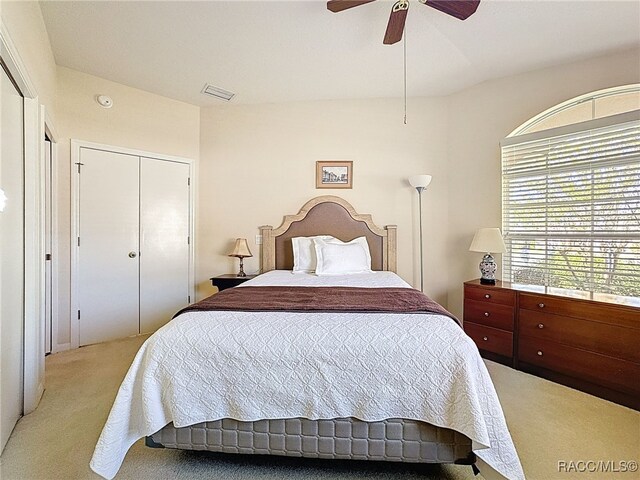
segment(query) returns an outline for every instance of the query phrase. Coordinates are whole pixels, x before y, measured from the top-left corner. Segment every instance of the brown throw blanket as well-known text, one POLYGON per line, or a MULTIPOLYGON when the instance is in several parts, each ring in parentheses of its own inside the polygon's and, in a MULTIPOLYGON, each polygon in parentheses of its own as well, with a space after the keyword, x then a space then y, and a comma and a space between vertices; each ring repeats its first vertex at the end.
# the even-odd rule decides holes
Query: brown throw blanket
POLYGON ((460 324, 457 318, 441 306, 419 291, 411 288, 382 288, 336 287, 248 286, 244 286, 225 290, 187 307, 178 312, 174 317, 186 312, 218 310, 225 311, 262 311, 311 312, 354 312, 377 313, 429 313, 440 314, 451 318, 460 324))

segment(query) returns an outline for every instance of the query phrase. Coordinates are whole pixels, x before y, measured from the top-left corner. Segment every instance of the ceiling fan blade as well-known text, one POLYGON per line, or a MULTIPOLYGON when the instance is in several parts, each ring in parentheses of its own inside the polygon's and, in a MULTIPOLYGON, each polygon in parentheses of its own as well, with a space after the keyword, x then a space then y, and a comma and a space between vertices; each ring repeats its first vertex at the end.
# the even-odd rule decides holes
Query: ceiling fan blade
POLYGON ((475 13, 481 0, 420 0, 420 2, 425 4, 425 5, 436 9, 442 12, 455 17, 461 20, 465 20, 474 13, 475 13))
POLYGON ((327 3, 327 9, 335 13, 348 9, 375 1, 376 0, 329 0, 327 3))
POLYGON ((397 43, 402 39, 409 5, 408 1, 404 0, 400 0, 394 4, 389 19, 383 43, 389 45, 397 43))

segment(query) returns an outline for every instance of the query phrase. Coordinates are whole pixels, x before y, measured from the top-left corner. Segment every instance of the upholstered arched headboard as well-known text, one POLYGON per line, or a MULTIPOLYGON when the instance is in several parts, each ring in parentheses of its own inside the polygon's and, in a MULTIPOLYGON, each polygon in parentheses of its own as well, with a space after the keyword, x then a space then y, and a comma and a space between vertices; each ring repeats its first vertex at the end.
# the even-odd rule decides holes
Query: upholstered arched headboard
POLYGON ((275 229, 269 225, 259 227, 262 235, 261 271, 265 272, 276 269, 293 270, 293 255, 291 238, 302 236, 331 235, 343 241, 348 241, 361 236, 366 237, 371 253, 373 270, 386 270, 396 272, 397 267, 396 252, 396 225, 389 225, 382 228, 375 225, 370 214, 358 214, 346 200, 336 196, 320 196, 308 201, 296 215, 285 215, 282 225, 275 229))

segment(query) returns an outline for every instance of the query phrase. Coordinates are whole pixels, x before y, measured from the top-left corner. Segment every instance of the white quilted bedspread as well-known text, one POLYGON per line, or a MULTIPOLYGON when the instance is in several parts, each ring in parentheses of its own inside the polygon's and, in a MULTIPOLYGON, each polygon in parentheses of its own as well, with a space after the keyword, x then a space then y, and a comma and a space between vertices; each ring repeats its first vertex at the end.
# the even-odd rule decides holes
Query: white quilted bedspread
MULTIPOLYGON (((389 418, 415 419, 456 430, 471 438, 484 476, 499 474, 509 479, 523 479, 524 475, 488 372, 474 344, 454 321, 444 316, 423 314, 233 312, 191 312, 179 316, 160 329, 145 342, 137 354, 121 386, 92 458, 91 469, 109 480, 115 476, 129 448, 138 439, 154 433, 172 421, 176 427, 225 418, 247 421, 300 417, 311 419, 353 417, 366 421, 377 421, 389 418)), ((259 285, 342 285, 384 287, 409 286, 394 274, 384 273, 320 279, 312 275, 271 272, 244 284, 259 285)))

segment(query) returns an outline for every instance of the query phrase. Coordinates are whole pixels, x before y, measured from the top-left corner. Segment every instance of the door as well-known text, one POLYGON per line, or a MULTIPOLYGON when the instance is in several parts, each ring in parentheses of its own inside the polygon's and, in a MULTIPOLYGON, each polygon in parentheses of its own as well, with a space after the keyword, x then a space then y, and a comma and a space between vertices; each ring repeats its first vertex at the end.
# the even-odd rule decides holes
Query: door
POLYGON ((139 333, 139 274, 138 264, 139 244, 139 157, 87 148, 82 148, 80 157, 79 194, 80 207, 79 212, 78 259, 78 313, 80 346, 131 336, 139 333))
POLYGON ((24 99, 6 72, 0 67, 0 188, 3 194, 0 203, 4 203, 4 208, 0 208, 0 452, 3 449, 16 423, 23 411, 23 385, 24 365, 23 361, 24 329, 24 99))
POLYGON ((176 311, 190 303, 190 164, 80 147, 79 160, 78 245, 78 309, 80 346, 151 332, 168 322, 176 311))
POLYGON ((177 310, 189 304, 189 228, 189 180, 190 168, 188 164, 141 157, 140 162, 140 233, 141 237, 140 276, 140 333, 153 332, 170 320, 177 310))

